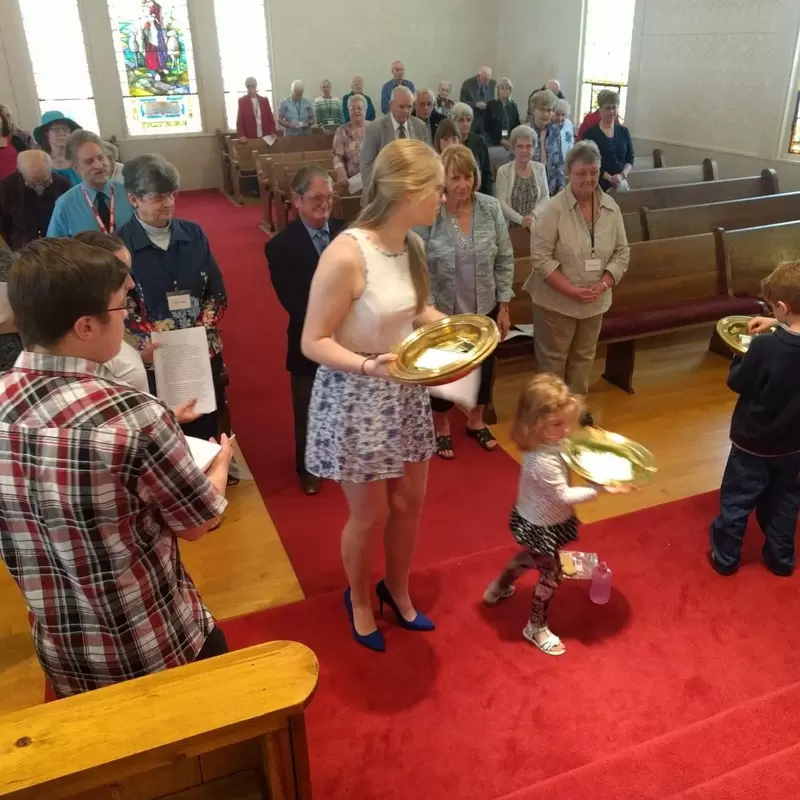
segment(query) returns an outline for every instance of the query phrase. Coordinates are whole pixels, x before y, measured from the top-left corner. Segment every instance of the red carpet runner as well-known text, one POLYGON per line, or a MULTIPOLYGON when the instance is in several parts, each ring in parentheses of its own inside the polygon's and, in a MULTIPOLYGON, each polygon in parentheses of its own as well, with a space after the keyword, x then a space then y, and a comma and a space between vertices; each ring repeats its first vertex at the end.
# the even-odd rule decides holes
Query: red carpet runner
POLYGON ((716 496, 704 495, 586 527, 581 545, 601 553, 614 570, 614 595, 608 607, 592 606, 584 583, 566 582, 552 608, 552 626, 570 648, 564 659, 547 658, 519 637, 528 611, 533 576, 522 580, 515 598, 490 610, 479 601, 484 588, 511 553, 505 525, 517 478, 517 466, 503 453, 486 454, 459 437, 456 463, 434 463, 414 582, 416 600, 439 624, 435 634, 413 634, 386 623, 388 653, 378 656, 357 646, 349 637, 341 596, 343 581, 338 560, 338 535, 344 512, 340 494, 330 485, 319 498, 303 498, 293 485, 288 384, 283 368, 285 320, 270 287, 255 208, 236 210, 216 192, 181 196, 180 213, 205 227, 228 284, 231 312, 223 324, 235 426, 265 501, 310 600, 224 623, 223 628, 235 648, 282 637, 311 645, 322 663, 321 686, 308 712, 315 798, 434 798, 457 800, 565 798, 569 800, 759 798, 786 800, 800 796, 796 768, 800 730, 800 647, 798 579, 778 580, 758 565, 759 533, 750 533, 745 568, 732 579, 719 578, 705 563, 707 527, 716 510, 716 496))

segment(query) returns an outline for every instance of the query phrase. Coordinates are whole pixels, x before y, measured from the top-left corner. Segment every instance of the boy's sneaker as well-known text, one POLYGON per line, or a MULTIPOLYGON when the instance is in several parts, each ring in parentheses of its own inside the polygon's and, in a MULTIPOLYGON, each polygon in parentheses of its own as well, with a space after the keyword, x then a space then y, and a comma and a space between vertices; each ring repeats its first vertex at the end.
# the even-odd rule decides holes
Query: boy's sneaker
POLYGON ((489 585, 485 591, 483 597, 484 602, 489 605, 493 605, 502 600, 510 598, 515 593, 515 587, 513 583, 507 587, 502 587, 497 580, 493 580, 489 585))

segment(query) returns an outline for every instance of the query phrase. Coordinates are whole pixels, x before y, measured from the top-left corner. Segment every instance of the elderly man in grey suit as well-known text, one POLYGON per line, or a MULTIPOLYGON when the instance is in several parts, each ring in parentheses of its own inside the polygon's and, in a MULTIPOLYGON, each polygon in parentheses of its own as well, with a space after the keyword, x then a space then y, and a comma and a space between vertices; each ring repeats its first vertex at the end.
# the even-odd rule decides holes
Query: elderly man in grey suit
POLYGON ((406 87, 401 85, 392 90, 389 114, 367 125, 361 150, 360 170, 363 186, 361 205, 365 207, 374 162, 381 149, 396 139, 410 138, 431 144, 428 127, 423 121, 411 116, 413 93, 406 87))
POLYGON ((472 108, 474 113, 472 130, 483 134, 484 128, 485 114, 488 103, 495 98, 496 90, 496 81, 492 79, 492 71, 490 67, 483 65, 476 75, 464 81, 460 94, 460 101, 466 103, 472 108))

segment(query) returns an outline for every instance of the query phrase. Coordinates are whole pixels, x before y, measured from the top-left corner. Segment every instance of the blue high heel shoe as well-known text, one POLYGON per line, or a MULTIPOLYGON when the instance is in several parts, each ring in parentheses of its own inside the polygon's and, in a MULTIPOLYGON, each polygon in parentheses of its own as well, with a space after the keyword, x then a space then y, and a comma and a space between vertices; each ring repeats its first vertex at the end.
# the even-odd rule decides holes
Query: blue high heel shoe
POLYGON ((431 631, 435 629, 435 623, 423 614, 418 611, 413 621, 409 621, 404 618, 396 604, 387 587, 383 579, 377 585, 376 590, 376 594, 379 600, 381 616, 383 612, 384 603, 390 607, 395 614, 398 624, 405 629, 416 631, 431 631))
POLYGON ((351 589, 348 587, 344 594, 344 604, 347 611, 353 636, 356 642, 367 648, 377 652, 385 652, 385 640, 379 629, 365 635, 359 634, 355 628, 353 610, 351 596, 351 589))

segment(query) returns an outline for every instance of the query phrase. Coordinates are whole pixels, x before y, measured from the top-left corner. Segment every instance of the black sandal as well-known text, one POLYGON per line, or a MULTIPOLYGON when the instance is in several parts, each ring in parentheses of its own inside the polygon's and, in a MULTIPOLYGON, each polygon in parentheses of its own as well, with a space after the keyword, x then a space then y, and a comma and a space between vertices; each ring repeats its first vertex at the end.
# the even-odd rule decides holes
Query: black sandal
POLYGON ((436 455, 445 460, 453 460, 454 454, 451 435, 436 435, 436 455), (452 455, 443 455, 446 451, 451 451, 452 455))
POLYGON ((481 447, 485 450, 491 452, 497 449, 497 444, 490 448, 489 443, 497 441, 487 426, 479 429, 472 429, 467 426, 466 431, 468 436, 476 440, 481 447))

